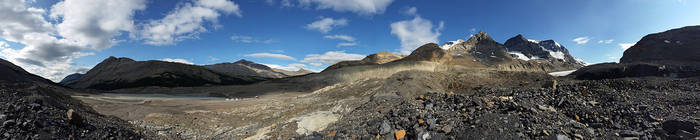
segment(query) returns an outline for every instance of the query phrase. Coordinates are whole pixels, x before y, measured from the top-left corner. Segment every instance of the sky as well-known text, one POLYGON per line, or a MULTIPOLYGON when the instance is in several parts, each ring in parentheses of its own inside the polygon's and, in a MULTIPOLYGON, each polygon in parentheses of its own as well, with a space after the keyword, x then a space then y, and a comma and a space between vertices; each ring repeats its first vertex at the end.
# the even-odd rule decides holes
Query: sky
POLYGON ((339 61, 361 59, 367 55, 383 51, 405 54, 426 43, 441 43, 466 38, 480 31, 486 32, 497 41, 503 43, 509 38, 521 34, 529 39, 538 40, 553 39, 567 48, 572 55, 590 63, 617 62, 626 48, 631 46, 645 35, 680 27, 700 24, 700 1, 696 0, 467 0, 0 0, 0 57, 20 66, 32 73, 57 81, 72 73, 83 73, 110 56, 131 58, 137 60, 159 60, 199 65, 232 62, 244 59, 264 64, 274 68, 297 70, 301 68, 318 71, 339 61))

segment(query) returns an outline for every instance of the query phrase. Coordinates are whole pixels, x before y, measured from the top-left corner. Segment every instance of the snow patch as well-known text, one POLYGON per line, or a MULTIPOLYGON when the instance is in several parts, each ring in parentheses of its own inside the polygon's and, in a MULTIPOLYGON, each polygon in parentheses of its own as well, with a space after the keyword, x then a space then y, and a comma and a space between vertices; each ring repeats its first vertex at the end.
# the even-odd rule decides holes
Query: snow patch
MULTIPOLYGON (((516 55, 516 58, 519 59, 526 61, 528 61, 532 59, 533 58, 528 58, 527 56, 520 52, 514 51, 510 51, 512 52, 506 52, 510 54, 516 55)), ((536 56, 533 56, 534 59, 536 56)))
POLYGON ((449 41, 445 43, 441 46, 440 47, 445 50, 447 50, 453 47, 453 46, 461 43, 464 42, 464 41, 460 39, 461 40, 453 41, 449 41))
POLYGON ((539 45, 539 41, 537 40, 528 39, 529 42, 538 43, 539 45))
MULTIPOLYGON (((557 59, 560 59, 566 61, 565 59, 565 55, 564 53, 560 51, 555 51, 557 52, 547 49, 540 45, 540 48, 548 52, 549 52, 549 54, 553 57, 557 59)), ((559 46, 558 42, 556 45, 559 46)))
POLYGON ((664 42, 668 44, 669 43, 670 43, 672 42, 668 40, 664 40, 664 42))
POLYGON ((558 76, 556 77, 562 76, 566 76, 574 72, 575 71, 577 70, 568 70, 566 71, 562 71, 547 73, 552 76, 558 76))

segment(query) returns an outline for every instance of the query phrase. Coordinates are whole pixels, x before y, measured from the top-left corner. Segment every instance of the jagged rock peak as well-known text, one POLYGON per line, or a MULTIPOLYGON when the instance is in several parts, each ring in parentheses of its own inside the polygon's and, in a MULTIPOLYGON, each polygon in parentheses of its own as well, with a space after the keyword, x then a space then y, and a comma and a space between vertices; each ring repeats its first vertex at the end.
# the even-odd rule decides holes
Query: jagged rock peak
POLYGON ((112 56, 109 57, 102 61, 102 63, 120 62, 131 62, 135 61, 135 60, 125 57, 119 57, 119 58, 112 56))
POLYGON ((469 41, 475 40, 473 41, 489 40, 494 40, 485 32, 482 31, 478 33, 477 34, 472 36, 473 37, 470 37, 469 41))

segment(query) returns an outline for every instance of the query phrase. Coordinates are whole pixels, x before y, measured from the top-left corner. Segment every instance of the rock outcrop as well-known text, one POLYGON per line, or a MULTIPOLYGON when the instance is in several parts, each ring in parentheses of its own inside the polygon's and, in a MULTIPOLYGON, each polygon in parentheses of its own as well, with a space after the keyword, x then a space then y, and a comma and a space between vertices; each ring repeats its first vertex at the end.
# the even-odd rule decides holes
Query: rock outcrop
POLYGON ((387 52, 385 51, 381 51, 381 52, 374 54, 369 55, 364 58, 360 60, 348 61, 342 61, 332 65, 323 70, 325 71, 342 68, 345 67, 357 66, 362 65, 372 65, 383 64, 395 61, 405 57, 405 56, 387 52))
POLYGON ((84 75, 79 73, 75 73, 67 76, 58 83, 61 84, 65 84, 69 82, 79 78, 83 76, 84 75))
POLYGON ((49 80, 43 78, 33 74, 29 73, 20 67, 15 65, 12 63, 8 61, 1 59, 0 60, 0 80, 10 82, 31 82, 50 83, 54 83, 49 80))
POLYGON ((212 71, 202 66, 198 66, 179 63, 168 62, 151 60, 152 61, 137 61, 127 58, 123 58, 109 57, 79 78, 66 83, 65 85, 73 88, 84 89, 89 89, 110 90, 124 88, 151 86, 173 87, 188 86, 219 85, 248 84, 264 80, 264 78, 253 76, 229 75, 212 71))
POLYGON ((700 26, 690 26, 647 35, 630 48, 625 51, 623 56, 620 60, 620 63, 607 63, 588 66, 578 70, 572 74, 578 79, 607 79, 629 77, 643 77, 647 76, 668 77, 689 77, 700 76, 700 26))
POLYGON ((265 65, 242 59, 233 63, 222 63, 210 65, 205 65, 204 67, 213 71, 233 76, 242 75, 255 76, 269 78, 281 78, 291 76, 286 74, 282 72, 279 72, 265 65))
POLYGON ((674 29, 659 33, 649 34, 644 37, 634 45, 625 51, 623 56, 620 60, 620 63, 649 63, 669 65, 700 65, 700 26, 690 26, 681 28, 674 29))
MULTIPOLYGON (((505 45, 499 43, 491 38, 486 32, 481 32, 472 36, 466 41, 461 40, 453 41, 449 41, 440 46, 433 43, 429 43, 422 46, 413 51, 410 55, 402 58, 397 55, 390 55, 389 59, 384 59, 384 63, 396 61, 406 62, 415 61, 426 61, 435 62, 446 65, 458 65, 471 68, 480 69, 492 69, 512 71, 540 71, 547 72, 569 70, 576 69, 584 66, 584 62, 577 60, 569 54, 568 50, 559 44, 552 40, 538 41, 531 40, 519 35, 508 40, 505 45)), ((346 61, 340 62, 331 66, 324 71, 350 66, 383 64, 381 62, 368 61, 380 54, 389 54, 385 52, 381 52, 377 54, 371 55, 364 59, 359 61, 346 61)))
POLYGON ((2 127, 0 127, 0 138, 5 139, 144 139, 160 139, 155 137, 151 138, 147 138, 146 133, 132 126, 127 122, 114 117, 109 117, 101 115, 96 112, 91 108, 74 99, 66 94, 73 94, 73 91, 59 86, 48 80, 32 74, 28 73, 21 68, 7 61, 0 59, 0 106, 0 123, 2 123, 2 127))

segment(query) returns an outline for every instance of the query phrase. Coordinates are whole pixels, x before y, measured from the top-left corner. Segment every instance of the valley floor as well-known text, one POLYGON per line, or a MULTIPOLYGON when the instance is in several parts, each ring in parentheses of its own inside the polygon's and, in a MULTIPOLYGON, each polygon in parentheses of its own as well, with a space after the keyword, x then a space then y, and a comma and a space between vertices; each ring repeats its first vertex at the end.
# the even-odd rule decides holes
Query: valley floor
POLYGON ((121 98, 99 95, 79 95, 73 96, 90 105, 101 114, 116 116, 165 137, 187 139, 288 139, 294 137, 304 139, 322 138, 369 139, 393 139, 397 137, 412 139, 473 139, 477 138, 498 139, 544 139, 548 138, 591 139, 612 139, 629 138, 652 139, 696 139, 700 132, 700 79, 634 78, 583 81, 558 77, 556 89, 551 85, 543 88, 541 82, 523 82, 514 86, 448 86, 457 88, 446 88, 420 94, 385 98, 374 98, 375 94, 387 85, 385 80, 367 79, 333 85, 307 92, 286 92, 256 96, 229 97, 231 100, 191 98, 121 98))

